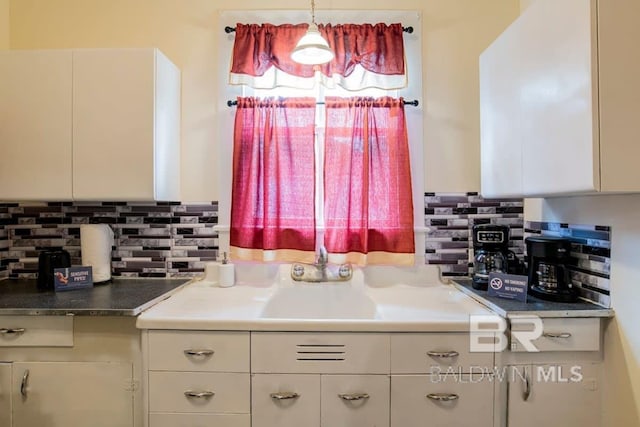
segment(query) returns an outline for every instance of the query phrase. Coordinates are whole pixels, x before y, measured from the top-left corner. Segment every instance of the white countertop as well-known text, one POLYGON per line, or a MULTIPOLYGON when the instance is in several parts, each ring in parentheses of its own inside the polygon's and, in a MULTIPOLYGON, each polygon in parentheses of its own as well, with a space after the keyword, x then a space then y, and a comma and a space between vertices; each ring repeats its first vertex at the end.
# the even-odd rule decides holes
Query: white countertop
POLYGON ((262 285, 241 283, 229 288, 218 287, 215 282, 194 281, 175 294, 142 313, 138 318, 137 327, 143 329, 235 330, 254 331, 332 331, 403 332, 468 332, 470 315, 493 315, 491 311, 451 285, 444 284, 437 279, 437 275, 420 268, 416 280, 394 273, 397 283, 391 284, 380 276, 380 271, 375 271, 376 281, 371 276, 354 274, 353 282, 313 284, 278 280, 269 285, 262 285))

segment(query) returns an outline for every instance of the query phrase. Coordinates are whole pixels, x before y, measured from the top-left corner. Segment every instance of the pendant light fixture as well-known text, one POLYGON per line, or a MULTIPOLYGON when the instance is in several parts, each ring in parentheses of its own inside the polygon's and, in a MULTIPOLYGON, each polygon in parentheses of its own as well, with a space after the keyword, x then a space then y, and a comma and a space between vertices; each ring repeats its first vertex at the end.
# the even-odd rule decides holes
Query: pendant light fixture
POLYGON ((306 33, 298 42, 291 55, 292 60, 298 63, 308 65, 317 65, 326 63, 332 60, 334 55, 326 40, 321 35, 315 22, 315 1, 311 0, 311 22, 306 33))

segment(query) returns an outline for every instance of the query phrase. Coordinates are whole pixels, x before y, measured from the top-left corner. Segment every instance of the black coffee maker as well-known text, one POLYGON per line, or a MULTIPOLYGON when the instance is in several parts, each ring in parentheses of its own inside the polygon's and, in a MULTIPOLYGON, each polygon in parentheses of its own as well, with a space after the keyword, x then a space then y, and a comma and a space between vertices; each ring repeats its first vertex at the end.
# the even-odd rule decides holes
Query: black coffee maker
POLYGON ((488 277, 491 272, 515 274, 522 274, 521 263, 513 251, 509 250, 509 227, 504 225, 484 224, 477 224, 472 227, 474 253, 472 285, 473 289, 486 290, 488 286, 488 277))
POLYGON ((551 236, 526 237, 525 242, 527 250, 529 294, 546 300, 564 302, 572 302, 577 300, 578 294, 578 289, 572 286, 569 271, 567 267, 571 261, 570 256, 571 244, 569 240, 564 238, 551 236))

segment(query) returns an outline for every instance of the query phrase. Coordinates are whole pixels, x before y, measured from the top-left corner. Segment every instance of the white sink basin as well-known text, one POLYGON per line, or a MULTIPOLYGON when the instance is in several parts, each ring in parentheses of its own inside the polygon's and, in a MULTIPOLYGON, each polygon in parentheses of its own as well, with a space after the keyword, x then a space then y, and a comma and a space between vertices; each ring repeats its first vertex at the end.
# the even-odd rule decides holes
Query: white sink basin
POLYGON ((316 284, 299 284, 294 287, 279 289, 267 301, 261 314, 261 318, 290 319, 376 319, 378 315, 375 303, 369 296, 358 290, 354 289, 350 285, 338 283, 320 283, 316 284))
POLYGON ((248 266, 236 267, 238 272, 236 286, 225 289, 205 280, 195 281, 138 316, 137 327, 144 329, 256 330, 276 331, 468 331, 470 314, 487 315, 491 312, 453 287, 442 283, 437 269, 426 266, 406 269, 387 267, 355 269, 351 280, 346 282, 324 283, 295 282, 290 278, 290 265, 281 265, 277 272, 270 268, 252 276, 248 266))

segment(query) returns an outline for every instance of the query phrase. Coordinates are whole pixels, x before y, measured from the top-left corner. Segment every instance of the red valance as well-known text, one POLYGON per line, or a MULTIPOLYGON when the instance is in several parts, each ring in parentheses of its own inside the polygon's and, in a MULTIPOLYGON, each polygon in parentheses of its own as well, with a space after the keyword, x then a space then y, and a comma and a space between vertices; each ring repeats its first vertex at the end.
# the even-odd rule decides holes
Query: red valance
POLYGON ((231 70, 231 74, 243 74, 251 76, 261 76, 273 66, 288 74, 299 77, 312 77, 316 66, 327 78, 337 74, 347 78, 358 64, 371 73, 386 75, 405 75, 403 35, 402 25, 398 23, 388 25, 383 23, 373 24, 319 24, 319 31, 328 42, 335 55, 331 62, 319 66, 301 65, 291 60, 290 55, 297 43, 307 30, 309 24, 285 24, 281 25, 263 24, 243 24, 237 23, 231 70))

